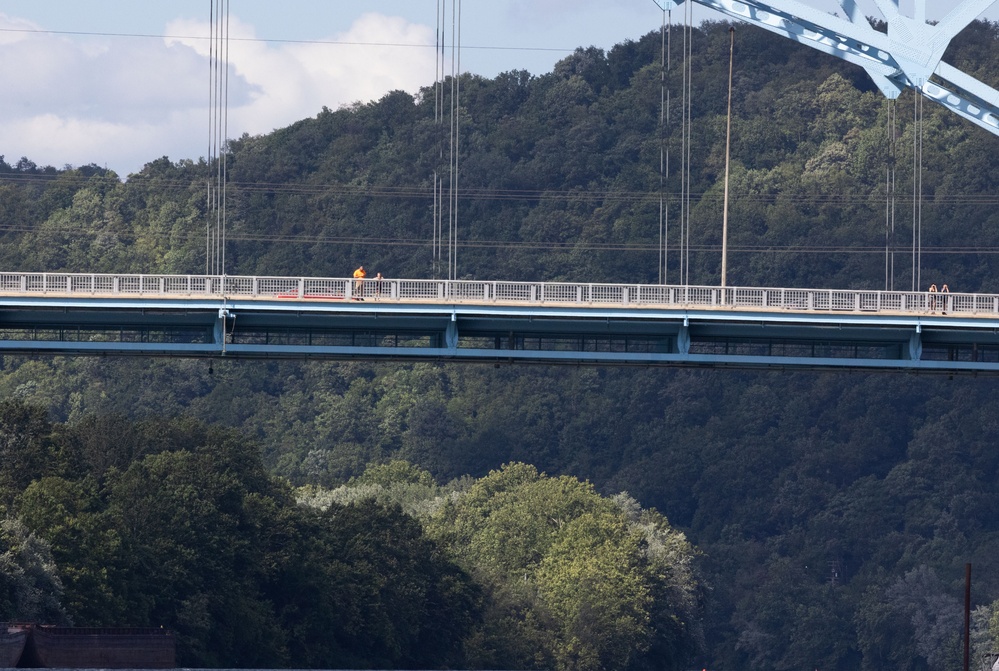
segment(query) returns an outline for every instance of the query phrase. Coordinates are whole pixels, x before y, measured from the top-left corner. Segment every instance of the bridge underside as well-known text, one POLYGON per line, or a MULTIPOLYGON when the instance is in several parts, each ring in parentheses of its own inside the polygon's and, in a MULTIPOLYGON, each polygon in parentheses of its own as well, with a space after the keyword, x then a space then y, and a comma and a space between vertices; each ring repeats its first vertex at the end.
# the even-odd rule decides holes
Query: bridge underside
POLYGON ((993 319, 951 319, 925 316, 882 316, 851 313, 823 315, 731 310, 694 310, 515 308, 500 306, 353 303, 333 305, 258 301, 233 302, 119 301, 37 300, 0 306, 0 352, 10 354, 127 355, 144 356, 482 362, 489 363, 536 363, 889 370, 939 372, 999 372, 999 323, 993 319))

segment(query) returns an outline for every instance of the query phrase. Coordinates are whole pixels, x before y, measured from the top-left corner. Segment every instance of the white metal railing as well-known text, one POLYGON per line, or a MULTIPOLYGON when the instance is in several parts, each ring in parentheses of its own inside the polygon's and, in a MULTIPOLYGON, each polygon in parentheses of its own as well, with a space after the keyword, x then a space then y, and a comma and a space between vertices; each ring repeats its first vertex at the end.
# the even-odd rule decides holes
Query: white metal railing
POLYGON ((947 294, 919 292, 819 289, 543 282, 393 279, 360 281, 348 278, 170 275, 37 273, 0 272, 0 296, 47 295, 132 297, 217 298, 239 297, 284 300, 370 300, 459 303, 520 303, 574 305, 611 305, 641 307, 684 307, 837 312, 890 312, 999 316, 999 294, 947 294))

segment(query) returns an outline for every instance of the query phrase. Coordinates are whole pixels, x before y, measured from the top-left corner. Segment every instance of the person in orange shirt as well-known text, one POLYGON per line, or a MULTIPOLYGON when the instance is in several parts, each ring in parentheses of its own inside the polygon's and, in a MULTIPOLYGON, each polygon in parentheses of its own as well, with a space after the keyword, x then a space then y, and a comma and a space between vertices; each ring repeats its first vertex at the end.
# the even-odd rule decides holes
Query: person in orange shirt
POLYGON ((361 266, 354 271, 353 276, 355 281, 354 298, 356 300, 363 300, 362 296, 363 294, 363 283, 366 276, 366 272, 362 264, 361 266))

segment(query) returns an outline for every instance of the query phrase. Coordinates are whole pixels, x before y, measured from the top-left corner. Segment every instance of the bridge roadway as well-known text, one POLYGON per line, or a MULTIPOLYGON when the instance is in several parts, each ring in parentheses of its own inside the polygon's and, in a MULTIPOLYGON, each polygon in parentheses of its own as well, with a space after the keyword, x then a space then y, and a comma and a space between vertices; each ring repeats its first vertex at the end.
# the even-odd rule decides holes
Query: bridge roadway
POLYGON ((533 362, 573 364, 888 370, 953 373, 999 372, 999 295, 838 290, 538 282, 412 280, 356 281, 342 278, 0 273, 0 353, 14 354, 121 355, 198 357, 533 362))

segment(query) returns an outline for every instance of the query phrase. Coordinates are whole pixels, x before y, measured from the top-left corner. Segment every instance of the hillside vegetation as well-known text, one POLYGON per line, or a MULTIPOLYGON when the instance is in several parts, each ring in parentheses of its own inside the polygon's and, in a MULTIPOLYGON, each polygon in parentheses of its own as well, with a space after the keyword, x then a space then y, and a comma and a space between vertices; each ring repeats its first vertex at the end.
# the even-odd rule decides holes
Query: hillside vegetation
MULTIPOLYGON (((867 374, 325 362, 238 362, 3 356, 0 379, 0 492, 9 518, 0 534, 0 619, 48 618, 84 623, 165 624, 182 633, 184 665, 525 668, 942 671, 960 665, 964 566, 972 562, 975 654, 999 648, 999 404, 995 378, 867 374)), ((859 69, 756 30, 738 26, 735 67, 728 282, 732 285, 884 289, 913 286, 913 239, 921 240, 919 277, 959 292, 999 292, 999 138, 927 102, 922 135, 913 126, 911 93, 889 104, 859 69), (913 151, 923 138, 919 207, 913 208, 913 151), (892 166, 896 177, 894 228, 885 184, 892 166), (888 113, 897 114, 897 142, 888 143, 888 113)), ((492 79, 462 76, 457 227, 460 278, 657 282, 661 201, 671 211, 668 283, 679 283, 680 163, 661 186, 660 152, 681 153, 679 125, 660 129, 660 35, 653 33, 610 50, 580 49, 544 75, 510 71, 492 79)), ((435 122, 435 92, 430 85, 417 96, 394 91, 378 101, 329 111, 270 134, 232 140, 227 160, 227 274, 346 276, 359 264, 388 277, 433 277, 433 178, 447 130, 435 122)), ((0 265, 30 271, 204 273, 207 186, 216 166, 161 157, 126 179, 95 166, 59 169, 0 158, 0 265)), ((729 24, 709 23, 693 33, 689 185, 690 283, 719 283, 729 24)), ((976 21, 951 47, 946 61, 999 87, 999 25, 976 21)), ((680 59, 674 54, 669 74, 673 121, 680 118, 680 59)))

